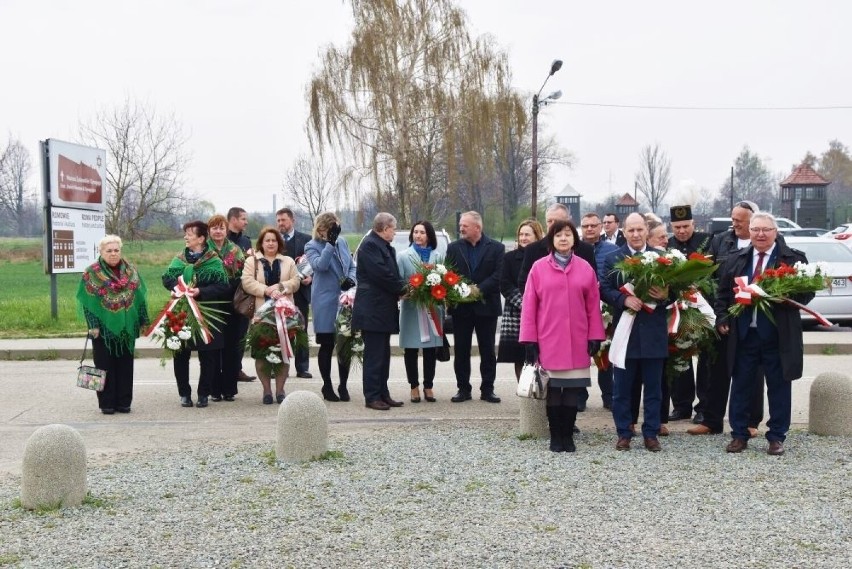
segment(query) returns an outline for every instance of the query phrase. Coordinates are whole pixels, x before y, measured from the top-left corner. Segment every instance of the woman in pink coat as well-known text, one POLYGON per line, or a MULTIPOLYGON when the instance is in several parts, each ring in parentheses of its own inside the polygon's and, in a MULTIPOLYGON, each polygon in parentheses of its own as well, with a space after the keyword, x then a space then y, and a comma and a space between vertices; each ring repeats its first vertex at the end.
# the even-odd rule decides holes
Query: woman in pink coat
POLYGON ((556 221, 549 229, 546 237, 550 254, 534 263, 530 272, 523 297, 519 341, 527 345, 527 362, 538 362, 550 375, 546 407, 551 436, 550 450, 556 452, 574 452, 573 431, 577 416, 578 396, 582 388, 590 386, 590 356, 597 352, 605 335, 600 309, 600 297, 595 270, 583 259, 573 254, 573 247, 579 240, 577 229, 571 221, 556 221))

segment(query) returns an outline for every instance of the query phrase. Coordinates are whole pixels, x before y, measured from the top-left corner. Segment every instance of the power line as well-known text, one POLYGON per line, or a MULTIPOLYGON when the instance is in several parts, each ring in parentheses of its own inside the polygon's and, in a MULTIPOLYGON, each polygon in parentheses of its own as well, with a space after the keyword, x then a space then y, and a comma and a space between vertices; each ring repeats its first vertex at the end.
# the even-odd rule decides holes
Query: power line
POLYGON ((659 110, 698 111, 813 111, 836 110, 848 110, 852 109, 852 105, 814 106, 799 106, 777 107, 773 106, 757 107, 733 107, 711 106, 679 106, 645 105, 615 104, 584 102, 574 101, 549 101, 549 104, 595 107, 634 109, 659 110))

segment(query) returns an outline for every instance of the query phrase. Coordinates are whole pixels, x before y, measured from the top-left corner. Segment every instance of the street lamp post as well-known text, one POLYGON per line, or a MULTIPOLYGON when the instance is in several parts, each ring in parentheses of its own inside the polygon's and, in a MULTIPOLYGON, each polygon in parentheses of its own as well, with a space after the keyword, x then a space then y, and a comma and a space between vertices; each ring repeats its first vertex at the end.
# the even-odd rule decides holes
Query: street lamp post
POLYGON ((563 62, 557 59, 552 62, 550 71, 544 82, 538 92, 533 96, 532 111, 532 160, 531 183, 531 216, 535 218, 537 214, 538 164, 538 150, 537 146, 538 130, 538 119, 539 107, 561 97, 561 91, 557 91, 549 95, 543 99, 540 98, 541 93, 550 77, 558 71, 561 67, 563 62))

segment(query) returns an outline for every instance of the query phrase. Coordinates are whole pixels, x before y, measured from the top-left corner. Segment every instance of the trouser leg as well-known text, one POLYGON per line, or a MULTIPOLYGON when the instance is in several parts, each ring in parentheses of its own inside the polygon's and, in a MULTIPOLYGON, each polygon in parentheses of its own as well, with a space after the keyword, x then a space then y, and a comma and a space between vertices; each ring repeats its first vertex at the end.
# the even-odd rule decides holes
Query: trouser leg
POLYGON ((404 362, 407 380, 412 389, 419 387, 418 353, 420 351, 416 348, 404 348, 404 362))
POLYGON ((480 390, 484 394, 493 393, 496 376, 496 362, 495 339, 497 328, 497 318, 486 316, 475 316, 475 327, 480 357, 480 372, 482 379, 480 390))
POLYGON ((182 350, 174 354, 173 363, 173 368, 179 395, 182 397, 191 397, 191 389, 189 379, 190 360, 192 352, 191 350, 182 350))
POLYGON ((437 353, 437 348, 423 348, 423 387, 426 389, 432 389, 436 371, 437 353))
POLYGON ((474 327, 472 314, 465 314, 457 317, 454 315, 453 323, 454 327, 454 352, 453 366, 458 390, 462 392, 469 393, 473 390, 470 382, 471 366, 471 349, 474 327))

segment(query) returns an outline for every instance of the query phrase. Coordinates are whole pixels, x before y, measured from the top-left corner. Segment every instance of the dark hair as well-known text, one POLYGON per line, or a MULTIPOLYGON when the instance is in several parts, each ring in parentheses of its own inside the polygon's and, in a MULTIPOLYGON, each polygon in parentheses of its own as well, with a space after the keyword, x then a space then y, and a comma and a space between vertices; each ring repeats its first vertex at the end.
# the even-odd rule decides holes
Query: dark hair
POLYGON ((290 217, 292 220, 295 217, 293 212, 291 208, 285 207, 276 211, 276 217, 280 215, 286 215, 290 217))
POLYGON ((239 218, 241 214, 247 213, 245 209, 238 207, 233 207, 228 210, 227 217, 228 220, 239 218))
POLYGON ((206 239, 209 235, 209 229, 207 224, 200 220, 196 220, 185 223, 182 227, 182 230, 185 232, 191 228, 194 228, 196 236, 204 237, 206 239))
POLYGON ((554 242, 555 235, 567 227, 570 228, 574 241, 573 249, 579 241, 579 235, 575 225, 572 221, 564 221, 560 220, 553 223, 549 229, 546 236, 549 253, 555 251, 554 242))
POLYGON ((619 217, 616 213, 612 212, 608 212, 604 214, 604 217, 608 216, 612 216, 616 222, 620 222, 620 218, 619 217))
POLYGON ((432 248, 433 250, 437 250, 437 238, 435 230, 432 224, 428 221, 418 221, 413 224, 409 236, 409 244, 413 243, 413 233, 414 229, 417 225, 421 225, 424 227, 427 237, 428 246, 432 248))
POLYGON ((284 255, 286 252, 286 245, 281 235, 277 229, 266 225, 260 232, 256 244, 255 250, 261 253, 263 252, 262 245, 266 234, 271 233, 275 235, 276 240, 278 243, 278 248, 277 253, 284 255))

